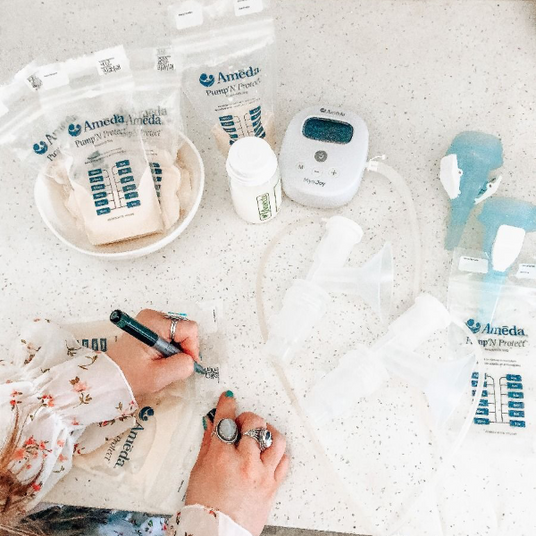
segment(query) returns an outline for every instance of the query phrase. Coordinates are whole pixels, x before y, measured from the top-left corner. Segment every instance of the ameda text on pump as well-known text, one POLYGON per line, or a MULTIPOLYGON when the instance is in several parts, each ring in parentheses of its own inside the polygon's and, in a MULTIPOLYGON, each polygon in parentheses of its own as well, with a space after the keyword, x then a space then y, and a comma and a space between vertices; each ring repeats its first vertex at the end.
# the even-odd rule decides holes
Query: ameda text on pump
MULTIPOLYGON (((240 80, 244 78, 250 78, 255 76, 260 73, 260 68, 251 66, 247 69, 241 69, 233 73, 225 74, 220 71, 218 75, 218 84, 223 83, 228 83, 234 81, 240 80)), ((215 81, 214 76, 203 73, 200 77, 200 83, 206 87, 210 87, 214 85, 215 81)))

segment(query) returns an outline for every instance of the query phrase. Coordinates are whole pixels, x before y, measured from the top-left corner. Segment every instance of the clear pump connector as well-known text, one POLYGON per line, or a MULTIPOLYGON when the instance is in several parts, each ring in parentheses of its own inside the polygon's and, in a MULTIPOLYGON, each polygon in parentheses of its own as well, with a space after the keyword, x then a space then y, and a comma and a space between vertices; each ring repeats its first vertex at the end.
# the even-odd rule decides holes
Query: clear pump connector
POLYGON ((360 225, 348 218, 340 216, 335 216, 326 220, 326 232, 315 252, 313 264, 307 275, 307 281, 314 281, 317 273, 325 270, 342 268, 347 262, 353 249, 362 239, 364 233, 360 225))
POLYGON ((304 404, 306 410, 315 425, 320 426, 328 425, 330 421, 347 415, 360 399, 371 395, 382 387, 389 378, 389 374, 382 361, 365 347, 360 344, 357 348, 347 353, 341 358, 337 367, 329 373, 311 389, 306 398, 304 404))
POLYGON ((369 349, 362 346, 346 354, 340 361, 337 367, 329 373, 311 389, 305 400, 305 407, 311 418, 325 425, 332 419, 342 417, 361 399, 370 395, 382 387, 390 377, 398 377, 424 392, 428 400, 433 419, 440 428, 453 413, 458 405, 463 394, 468 388, 475 363, 474 355, 443 363, 430 361, 414 351, 436 332, 447 328, 451 322, 450 312, 432 295, 422 294, 416 300, 413 306, 390 325, 388 332, 369 349))
POLYGON ((353 249, 363 238, 363 230, 356 222, 341 216, 333 216, 326 221, 326 232, 315 252, 313 262, 305 280, 296 279, 286 293, 281 311, 270 319, 266 350, 269 355, 287 363, 298 348, 311 333, 315 325, 325 313, 330 300, 330 292, 360 295, 378 314, 383 321, 388 315, 391 302, 393 275, 391 246, 387 244, 380 252, 361 268, 345 267, 353 249))

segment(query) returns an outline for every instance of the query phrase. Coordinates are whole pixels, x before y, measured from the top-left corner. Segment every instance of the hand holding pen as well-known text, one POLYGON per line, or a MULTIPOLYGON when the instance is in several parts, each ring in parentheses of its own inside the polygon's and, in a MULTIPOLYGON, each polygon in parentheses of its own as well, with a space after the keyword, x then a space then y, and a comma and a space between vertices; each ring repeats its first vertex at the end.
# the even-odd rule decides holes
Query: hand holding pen
POLYGON ((138 313, 135 320, 123 313, 123 320, 128 319, 133 322, 128 322, 121 327, 126 333, 120 337, 116 343, 110 346, 107 354, 122 370, 136 397, 156 392, 176 381, 188 378, 194 371, 194 365, 197 364, 197 368, 203 370, 199 363, 199 349, 198 328, 196 323, 192 321, 182 321, 176 323, 173 340, 175 353, 165 358, 164 353, 169 355, 172 351, 170 346, 165 350, 163 342, 169 344, 172 321, 160 312, 146 309, 138 313), (155 335, 161 342, 155 348, 155 335))

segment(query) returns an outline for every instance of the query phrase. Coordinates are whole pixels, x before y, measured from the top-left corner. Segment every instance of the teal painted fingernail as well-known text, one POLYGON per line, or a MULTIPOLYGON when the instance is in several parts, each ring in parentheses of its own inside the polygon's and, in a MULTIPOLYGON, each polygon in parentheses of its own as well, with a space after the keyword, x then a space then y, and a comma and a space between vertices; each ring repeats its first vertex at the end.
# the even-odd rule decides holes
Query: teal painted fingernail
POLYGON ((206 432, 207 429, 207 424, 205 416, 203 416, 202 421, 203 427, 206 432))
POLYGON ((225 396, 228 398, 232 398, 234 397, 234 393, 230 390, 228 390, 225 392, 225 396))

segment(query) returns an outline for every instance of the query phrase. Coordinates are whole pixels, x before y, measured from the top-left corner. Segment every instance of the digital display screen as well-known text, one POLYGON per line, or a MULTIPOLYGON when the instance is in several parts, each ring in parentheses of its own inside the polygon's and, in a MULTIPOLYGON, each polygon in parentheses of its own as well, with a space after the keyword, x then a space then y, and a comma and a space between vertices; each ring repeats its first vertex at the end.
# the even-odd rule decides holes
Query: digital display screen
POLYGON ((322 118, 314 117, 312 118, 308 118, 304 123, 302 131, 304 136, 307 138, 319 141, 341 144, 348 144, 352 139, 354 131, 353 126, 345 122, 322 118))

